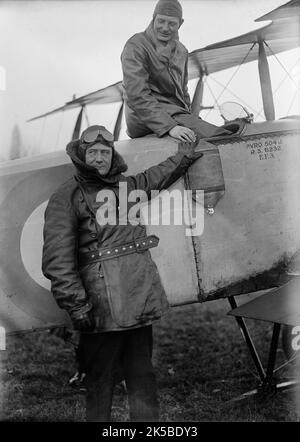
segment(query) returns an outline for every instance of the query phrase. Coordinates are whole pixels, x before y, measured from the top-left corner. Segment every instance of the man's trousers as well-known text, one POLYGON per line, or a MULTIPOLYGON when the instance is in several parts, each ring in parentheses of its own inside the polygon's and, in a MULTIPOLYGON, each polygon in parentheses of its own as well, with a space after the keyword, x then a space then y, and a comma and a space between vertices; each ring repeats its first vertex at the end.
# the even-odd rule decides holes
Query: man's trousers
POLYGON ((130 418, 131 421, 158 421, 158 405, 156 381, 151 359, 152 353, 152 326, 148 326, 129 330, 100 333, 82 333, 80 346, 86 374, 85 383, 87 388, 86 409, 86 417, 87 421, 109 422, 110 418, 113 394, 117 374, 122 368, 128 394, 130 418))

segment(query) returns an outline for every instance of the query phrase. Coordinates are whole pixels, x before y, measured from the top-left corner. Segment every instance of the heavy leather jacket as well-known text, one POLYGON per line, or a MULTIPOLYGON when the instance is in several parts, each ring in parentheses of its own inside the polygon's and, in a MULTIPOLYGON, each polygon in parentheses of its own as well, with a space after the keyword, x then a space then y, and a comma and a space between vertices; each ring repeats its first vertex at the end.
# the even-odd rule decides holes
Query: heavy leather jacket
POLYGON ((119 204, 119 182, 127 183, 128 192, 135 189, 143 189, 150 197, 150 191, 155 189, 160 190, 168 187, 180 177, 200 154, 196 154, 191 158, 179 153, 135 176, 124 176, 127 167, 121 156, 115 150, 111 171, 105 178, 101 177, 95 168, 87 165, 78 158, 78 140, 67 145, 67 150, 77 170, 77 174, 62 185, 50 198, 45 214, 43 258, 42 269, 45 276, 51 280, 52 292, 59 306, 67 311, 73 320, 89 310, 96 322, 95 332, 121 330, 148 325, 161 316, 168 308, 168 302, 156 266, 151 257, 149 250, 139 253, 133 253, 104 261, 91 263, 84 266, 79 265, 78 257, 81 252, 96 251, 100 248, 118 246, 145 236, 145 227, 141 225, 103 225, 97 227, 97 211, 102 203, 97 202, 97 193, 103 189, 111 189, 116 197, 115 204, 119 204))
POLYGON ((157 44, 151 23, 146 30, 131 37, 126 43, 121 56, 125 105, 125 111, 128 134, 133 138, 153 132, 160 137, 166 134, 179 123, 172 116, 178 114, 190 113, 190 99, 187 86, 188 80, 187 64, 188 60, 188 52, 184 45, 178 40, 173 40, 174 48, 171 56, 167 57, 157 49, 157 44))

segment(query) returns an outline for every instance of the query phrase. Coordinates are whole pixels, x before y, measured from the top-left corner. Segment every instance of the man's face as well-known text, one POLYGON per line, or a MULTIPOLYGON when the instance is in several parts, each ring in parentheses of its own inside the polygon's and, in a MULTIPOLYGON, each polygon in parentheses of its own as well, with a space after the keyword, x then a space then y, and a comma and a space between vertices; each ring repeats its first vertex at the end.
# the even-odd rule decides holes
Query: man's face
POLYGON ((162 42, 166 43, 172 39, 176 37, 178 31, 183 21, 182 21, 177 17, 168 16, 164 15, 156 14, 153 24, 153 28, 157 39, 162 42))
POLYGON ((89 147, 86 151, 86 155, 85 160, 86 164, 95 167, 98 171, 101 176, 107 175, 110 169, 112 160, 112 155, 113 151, 111 147, 104 145, 98 142, 89 147))

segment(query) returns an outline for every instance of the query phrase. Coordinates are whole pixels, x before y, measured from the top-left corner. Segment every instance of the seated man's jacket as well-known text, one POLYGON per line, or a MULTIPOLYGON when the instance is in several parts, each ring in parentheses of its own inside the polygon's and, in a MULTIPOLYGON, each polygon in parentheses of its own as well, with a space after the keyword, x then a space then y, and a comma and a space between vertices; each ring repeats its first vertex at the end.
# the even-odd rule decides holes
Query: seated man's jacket
POLYGON ((97 211, 102 203, 97 202, 97 195, 100 190, 109 189, 113 191, 116 198, 114 203, 118 207, 120 203, 118 197, 120 182, 126 183, 128 193, 135 189, 145 190, 149 198, 151 190, 159 190, 167 188, 180 177, 200 154, 195 153, 192 158, 179 153, 135 176, 124 176, 127 166, 121 156, 115 150, 110 173, 105 178, 100 176, 96 168, 86 165, 78 156, 78 141, 68 143, 67 150, 77 170, 77 174, 59 187, 50 199, 45 214, 43 258, 42 269, 45 276, 51 280, 51 289, 58 305, 67 311, 73 320, 88 312, 93 315, 96 323, 95 332, 121 330, 148 325, 161 316, 168 308, 168 302, 156 266, 151 257, 149 250, 116 257, 105 261, 90 263, 83 266, 79 266, 78 255, 83 252, 95 251, 99 248, 118 246, 145 236, 145 226, 128 224, 105 225, 97 226, 97 211))
POLYGON ((172 53, 167 56, 157 47, 158 43, 155 37, 151 23, 145 31, 136 34, 127 41, 121 55, 123 74, 123 80, 126 122, 129 136, 133 138, 145 135, 152 132, 161 137, 178 124, 172 116, 178 114, 190 113, 190 99, 187 86, 188 82, 188 73, 187 69, 188 57, 188 52, 184 45, 177 39, 172 41, 173 47, 172 53))

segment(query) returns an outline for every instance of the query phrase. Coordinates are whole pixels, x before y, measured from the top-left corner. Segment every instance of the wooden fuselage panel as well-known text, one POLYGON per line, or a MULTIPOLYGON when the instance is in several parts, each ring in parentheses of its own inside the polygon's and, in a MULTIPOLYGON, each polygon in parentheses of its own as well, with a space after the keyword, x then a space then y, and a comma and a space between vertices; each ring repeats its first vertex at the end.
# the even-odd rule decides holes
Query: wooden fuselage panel
MULTIPOLYGON (((164 225, 157 223, 147 226, 148 232, 158 234, 161 244, 150 252, 158 266, 161 278, 171 304, 176 305, 216 298, 227 287, 271 269, 278 263, 289 258, 300 249, 299 224, 300 219, 299 194, 300 187, 299 124, 297 120, 282 120, 278 121, 246 125, 241 134, 200 146, 205 155, 191 167, 190 180, 183 177, 175 183, 169 191, 178 190, 181 194, 191 185, 205 191, 204 201, 193 202, 189 209, 194 214, 196 204, 203 209, 199 212, 204 221, 203 231, 193 237, 187 235, 188 223, 164 225)), ((66 153, 62 151, 0 164, 0 244, 1 248, 0 265, 0 324, 9 332, 65 324, 68 320, 66 314, 57 307, 49 290, 50 284, 42 275, 41 266, 43 215, 48 198, 60 184, 73 174, 74 169, 66 153)), ((124 157, 129 166, 128 174, 138 173, 176 153, 179 145, 171 138, 159 139, 153 135, 141 139, 120 141, 115 146, 124 157)), ((159 214, 158 199, 154 199, 150 204, 154 211, 159 214)), ((161 194, 161 200, 168 199, 168 191, 161 194)), ((171 203, 171 212, 175 210, 171 203)))

